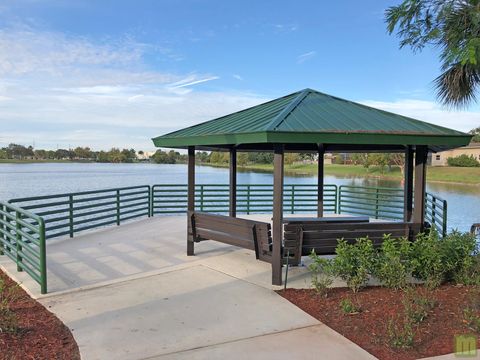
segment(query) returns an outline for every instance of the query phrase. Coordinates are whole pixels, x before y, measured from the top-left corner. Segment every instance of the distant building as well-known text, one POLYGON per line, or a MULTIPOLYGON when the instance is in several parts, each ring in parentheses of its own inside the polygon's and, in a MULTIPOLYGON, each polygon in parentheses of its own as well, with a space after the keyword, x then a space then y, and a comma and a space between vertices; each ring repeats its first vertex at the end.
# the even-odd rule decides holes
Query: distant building
POLYGON ((137 159, 141 161, 149 160, 151 156, 152 156, 156 153, 151 151, 137 151, 136 154, 137 159))
POLYGON ((451 157, 456 157, 464 154, 468 156, 473 156, 476 160, 480 161, 480 143, 471 143, 467 146, 449 150, 431 154, 431 166, 448 166, 447 159, 451 157))

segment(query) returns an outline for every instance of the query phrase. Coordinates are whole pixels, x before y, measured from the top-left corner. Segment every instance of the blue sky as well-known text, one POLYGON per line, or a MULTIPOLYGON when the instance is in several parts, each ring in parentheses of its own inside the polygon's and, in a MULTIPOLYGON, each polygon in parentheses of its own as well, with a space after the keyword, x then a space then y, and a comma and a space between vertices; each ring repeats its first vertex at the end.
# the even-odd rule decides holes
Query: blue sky
POLYGON ((308 87, 373 106, 464 131, 480 125, 480 108, 476 104, 462 111, 445 110, 435 102, 432 80, 440 73, 436 50, 431 48, 415 55, 408 49, 399 50, 397 37, 386 35, 383 13, 386 8, 399 2, 378 0, 329 2, 323 1, 184 1, 162 0, 152 1, 2 0, 0 8, 0 147, 12 141, 49 148, 90 145, 95 149, 106 149, 114 146, 153 150, 150 138, 308 87))

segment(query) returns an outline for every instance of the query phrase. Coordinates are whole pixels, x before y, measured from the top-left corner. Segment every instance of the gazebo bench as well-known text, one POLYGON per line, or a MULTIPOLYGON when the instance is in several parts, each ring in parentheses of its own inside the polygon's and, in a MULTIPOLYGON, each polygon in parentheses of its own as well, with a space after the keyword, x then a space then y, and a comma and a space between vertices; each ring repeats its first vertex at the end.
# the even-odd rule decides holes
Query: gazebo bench
POLYGON ((217 215, 201 212, 189 212, 189 220, 191 224, 192 237, 195 242, 199 242, 207 240, 213 240, 251 250, 254 250, 257 259, 271 263, 272 253, 272 246, 271 225, 269 223, 221 215, 217 215))
POLYGON ((328 255, 335 254, 335 249, 338 243, 338 239, 344 239, 350 243, 354 243, 358 238, 369 237, 375 246, 380 246, 383 240, 384 234, 389 234, 393 237, 405 237, 411 240, 421 231, 421 224, 406 222, 382 222, 350 221, 346 217, 344 221, 340 220, 331 222, 322 222, 305 220, 301 221, 294 219, 290 222, 285 220, 284 229, 284 241, 285 247, 289 246, 290 250, 291 264, 299 264, 301 256, 310 255, 313 249, 317 255, 328 255))

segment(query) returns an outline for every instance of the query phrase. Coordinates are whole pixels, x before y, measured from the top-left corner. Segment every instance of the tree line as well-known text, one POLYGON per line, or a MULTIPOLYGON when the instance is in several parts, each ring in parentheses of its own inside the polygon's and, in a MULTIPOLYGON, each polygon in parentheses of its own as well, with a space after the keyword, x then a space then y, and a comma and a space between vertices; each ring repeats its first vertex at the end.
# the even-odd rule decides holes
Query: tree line
MULTIPOLYGON (((31 146, 26 147, 22 145, 12 143, 5 147, 0 149, 0 159, 15 160, 59 160, 82 161, 110 162, 114 163, 129 162, 133 162, 137 160, 136 150, 132 149, 125 149, 113 148, 108 151, 94 151, 87 147, 77 147, 74 149, 61 149, 53 150, 35 149, 31 146)), ((141 150, 138 154, 142 154, 141 150)))

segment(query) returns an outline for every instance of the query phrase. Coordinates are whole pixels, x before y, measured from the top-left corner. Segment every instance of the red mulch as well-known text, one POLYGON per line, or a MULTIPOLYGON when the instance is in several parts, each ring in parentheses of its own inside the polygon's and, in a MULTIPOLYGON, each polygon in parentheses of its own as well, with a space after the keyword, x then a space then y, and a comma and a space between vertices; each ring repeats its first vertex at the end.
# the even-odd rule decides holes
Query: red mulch
MULTIPOLYGON (((15 291, 19 292, 18 297, 10 306, 11 310, 17 315, 19 326, 19 331, 15 334, 0 332, 0 359, 33 359, 38 360, 42 359, 55 360, 75 360, 80 359, 78 347, 69 329, 54 315, 45 308, 39 303, 31 298, 22 288, 18 287, 15 291)), ((5 282, 6 287, 13 287, 17 284, 0 271, 0 276, 5 282)))
MULTIPOLYGON (((473 332, 463 320, 463 311, 470 301, 474 288, 465 286, 444 285, 430 293, 432 298, 436 301, 436 305, 424 321, 419 324, 414 340, 414 346, 409 349, 398 349, 390 347, 387 332, 387 321, 393 316, 404 313, 404 308, 402 303, 403 293, 382 287, 367 287, 354 296, 351 290, 347 288, 335 288, 331 289, 327 298, 317 295, 313 289, 290 289, 278 291, 280 295, 361 347, 378 358, 384 360, 406 360, 446 354, 454 352, 454 336, 461 334, 472 334, 473 332), (342 299, 347 297, 356 300, 361 308, 361 312, 355 315, 345 315, 340 308, 339 304, 342 299)), ((480 347, 480 335, 478 345, 480 347)))

